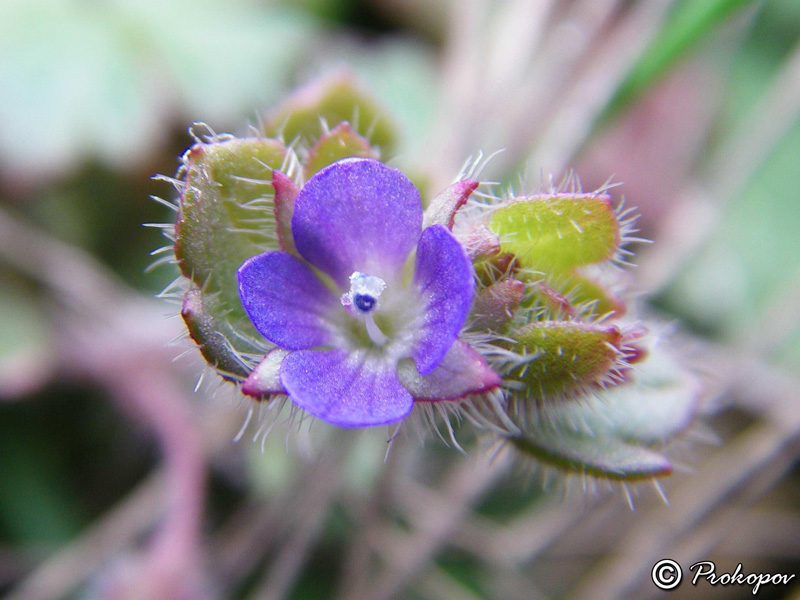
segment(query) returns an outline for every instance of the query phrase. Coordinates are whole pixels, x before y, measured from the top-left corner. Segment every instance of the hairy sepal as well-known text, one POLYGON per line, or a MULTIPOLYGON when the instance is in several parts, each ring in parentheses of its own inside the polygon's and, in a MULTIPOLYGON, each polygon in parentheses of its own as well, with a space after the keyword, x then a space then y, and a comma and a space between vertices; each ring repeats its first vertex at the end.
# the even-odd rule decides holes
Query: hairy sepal
POLYGON ((482 289, 477 295, 473 304, 472 313, 471 328, 475 330, 485 330, 501 332, 513 317, 524 296, 525 290, 525 282, 513 279, 504 279, 482 289))
POLYGON ((522 388, 520 394, 523 398, 544 400, 564 397, 583 392, 590 386, 610 383, 619 377, 619 369, 624 363, 624 354, 622 350, 622 332, 615 326, 568 321, 542 321, 529 324, 508 334, 517 342, 511 350, 520 357, 519 364, 510 366, 509 377, 518 381, 522 388))
POLYGON ((298 255, 294 242, 291 226, 295 199, 300 190, 297 186, 287 175, 280 171, 272 170, 272 183, 274 190, 274 212, 276 233, 280 249, 295 255, 298 255))
MULTIPOLYGON (((225 379, 231 381, 240 381, 248 375, 250 369, 246 361, 234 345, 236 342, 240 347, 244 343, 222 314, 214 296, 205 295, 198 290, 190 290, 185 294, 181 310, 181 315, 192 339, 196 343, 203 358, 225 379)), ((257 349, 250 347, 251 352, 257 349)))
POLYGON ((493 371, 485 359, 468 344, 458 339, 451 347, 437 368, 427 376, 420 375, 413 360, 404 360, 398 366, 398 376, 402 384, 412 395, 416 401, 426 401, 430 402, 461 399, 471 395, 486 393, 500 386, 502 381, 497 373, 493 371))
POLYGON ((605 279, 615 280, 613 276, 619 274, 600 269, 590 269, 597 272, 590 274, 575 270, 558 274, 558 275, 547 279, 547 286, 567 299, 574 313, 584 318, 592 316, 597 317, 611 317, 618 318, 627 313, 627 307, 623 299, 619 297, 605 279), (612 277, 603 277, 607 275, 612 275, 612 277))
POLYGON ((280 366, 285 356, 289 354, 289 351, 279 348, 274 348, 267 353, 262 360, 252 371, 242 385, 241 389, 242 393, 255 399, 262 400, 270 396, 277 394, 286 394, 285 390, 280 380, 280 366))
MULTIPOLYGON (((501 251, 501 246, 499 238, 487 227, 481 223, 473 223, 456 233, 456 237, 467 252, 474 264, 482 263, 498 256, 501 251)), ((506 255, 513 258, 513 255, 508 254, 506 255)))
POLYGON ((424 215, 423 228, 438 224, 443 225, 452 231, 457 211, 467 202, 473 191, 478 187, 479 183, 476 181, 468 179, 463 179, 453 184, 434 197, 425 211, 424 215))

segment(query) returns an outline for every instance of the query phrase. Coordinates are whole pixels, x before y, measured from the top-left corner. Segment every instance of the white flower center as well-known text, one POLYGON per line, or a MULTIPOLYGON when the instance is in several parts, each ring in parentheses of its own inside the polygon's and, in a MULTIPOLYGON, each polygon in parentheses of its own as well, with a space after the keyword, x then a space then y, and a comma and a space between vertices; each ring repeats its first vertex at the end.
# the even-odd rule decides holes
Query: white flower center
POLYGON ((382 347, 389 340, 380 330, 374 320, 372 313, 379 308, 379 300, 381 295, 387 287, 385 281, 379 277, 355 271, 350 277, 350 291, 341 297, 341 303, 355 315, 362 315, 365 320, 367 332, 373 343, 382 347))
POLYGON ((380 296, 387 287, 384 280, 376 276, 365 274, 357 271, 350 275, 350 283, 351 285, 349 293, 342 296, 342 304, 347 307, 351 306, 360 313, 366 314, 378 309, 380 296))

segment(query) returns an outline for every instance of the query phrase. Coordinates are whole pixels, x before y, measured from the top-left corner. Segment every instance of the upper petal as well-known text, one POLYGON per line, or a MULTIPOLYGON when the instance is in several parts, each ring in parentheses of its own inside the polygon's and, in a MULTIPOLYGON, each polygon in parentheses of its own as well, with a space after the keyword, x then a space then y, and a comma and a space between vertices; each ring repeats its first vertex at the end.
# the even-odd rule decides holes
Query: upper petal
POLYGON ((267 339, 283 349, 298 350, 326 344, 330 338, 330 328, 327 322, 327 314, 337 306, 335 297, 306 264, 299 259, 285 252, 269 252, 249 258, 238 270, 239 293, 244 308, 257 330, 267 339))
POLYGON ((367 356, 364 352, 347 353, 339 350, 322 351, 304 350, 290 353, 282 362, 280 372, 281 380, 292 401, 313 415, 329 423, 345 427, 358 427, 388 424, 402 419, 409 414, 413 406, 413 400, 410 394, 400 383, 396 374, 396 366, 367 356))
POLYGON ((439 364, 457 337, 468 315, 474 292, 474 276, 471 262, 465 251, 449 231, 443 225, 434 225, 424 231, 418 244, 414 280, 419 289, 423 304, 423 320, 413 353, 420 375, 427 375, 439 364))
POLYGON ((349 277, 355 270, 375 275, 389 281, 397 278, 407 257, 419 238, 422 220, 422 207, 418 190, 403 173, 372 159, 351 158, 338 161, 321 170, 307 181, 296 198, 291 228, 297 250, 310 263, 330 275, 343 289, 347 287, 349 277))

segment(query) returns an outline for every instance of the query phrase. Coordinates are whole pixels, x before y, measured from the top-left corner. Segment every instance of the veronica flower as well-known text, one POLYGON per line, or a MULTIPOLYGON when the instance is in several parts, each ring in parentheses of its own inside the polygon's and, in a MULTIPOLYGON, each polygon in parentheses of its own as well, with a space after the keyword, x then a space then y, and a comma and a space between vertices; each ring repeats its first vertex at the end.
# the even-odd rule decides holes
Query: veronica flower
POLYGON ((256 329, 276 347, 253 372, 246 384, 262 393, 286 393, 298 407, 328 422, 347 428, 397 422, 410 414, 415 401, 455 400, 497 387, 501 381, 479 354, 458 337, 470 311, 474 290, 474 274, 470 258, 445 225, 433 225, 422 231, 423 213, 419 192, 404 174, 375 160, 354 158, 337 161, 309 178, 295 199, 291 228, 296 255, 282 251, 264 253, 247 260, 238 271, 240 300, 256 329))

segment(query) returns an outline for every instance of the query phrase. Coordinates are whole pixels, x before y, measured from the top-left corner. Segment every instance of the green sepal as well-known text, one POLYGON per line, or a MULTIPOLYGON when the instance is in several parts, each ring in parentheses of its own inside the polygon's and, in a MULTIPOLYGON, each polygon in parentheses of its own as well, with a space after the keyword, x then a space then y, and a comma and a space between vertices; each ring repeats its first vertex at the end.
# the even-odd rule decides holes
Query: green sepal
POLYGON ((511 368, 510 376, 524 385, 523 395, 531 399, 546 399, 584 390, 586 386, 605 382, 614 373, 620 357, 622 335, 618 327, 571 321, 541 321, 526 325, 519 329, 510 331, 508 335, 517 342, 511 350, 524 357, 520 364, 511 368))
POLYGON ((486 330, 500 332, 504 330, 513 317, 524 296, 525 290, 524 282, 513 279, 504 279, 480 290, 475 297, 471 313, 471 327, 475 330, 486 330))
POLYGON ((196 144, 183 157, 184 164, 178 174, 184 183, 180 199, 180 208, 175 230, 175 253, 183 274, 207 295, 215 297, 215 304, 228 320, 243 326, 249 334, 253 332, 239 300, 236 271, 245 260, 262 252, 279 249, 275 227, 271 170, 280 168, 286 155, 286 148, 278 140, 261 138, 228 139, 217 142, 196 144))
POLYGON ((559 272, 576 267, 597 263, 613 257, 619 245, 619 223, 609 196, 604 194, 588 194, 563 193, 559 194, 542 194, 515 198, 507 203, 499 206, 492 214, 488 226, 500 239, 502 251, 514 254, 523 267, 559 272))
POLYGON ((569 297, 573 306, 583 306, 583 314, 587 313, 586 309, 590 307, 589 313, 597 316, 606 315, 612 315, 616 318, 623 316, 626 312, 627 308, 623 300, 614 294, 609 288, 590 276, 581 273, 573 272, 564 276, 555 286, 569 297))
POLYGON ((367 139, 356 132, 348 122, 342 122, 328 132, 321 135, 313 147, 309 152, 304 165, 304 173, 306 181, 316 172, 338 160, 349 157, 378 158, 367 139))
POLYGON ((652 449, 627 443, 617 438, 594 437, 573 432, 557 430, 542 424, 538 424, 521 433, 505 436, 511 447, 523 458, 544 462, 564 470, 587 474, 597 477, 626 481, 632 481, 669 475, 672 471, 672 465, 666 457, 652 449))
POLYGON ((197 345, 203 357, 223 378, 238 382, 248 376, 250 368, 234 346, 235 341, 241 346, 243 342, 225 318, 214 297, 205 295, 199 290, 189 290, 184 297, 181 315, 188 329, 190 336, 197 345))
POLYGON ((332 128, 343 122, 349 122, 357 132, 368 140, 370 145, 379 148, 384 156, 393 152, 396 146, 397 134, 395 126, 389 115, 374 99, 359 88, 349 72, 338 72, 313 82, 298 91, 267 115, 264 125, 264 133, 269 137, 281 136, 287 142, 299 139, 310 145, 324 133, 323 123, 332 128))
POLYGON ((534 314, 541 314, 540 320, 555 320, 574 319, 576 315, 575 309, 569 299, 557 289, 548 285, 543 282, 539 282, 531 286, 530 305, 540 307, 534 314))

